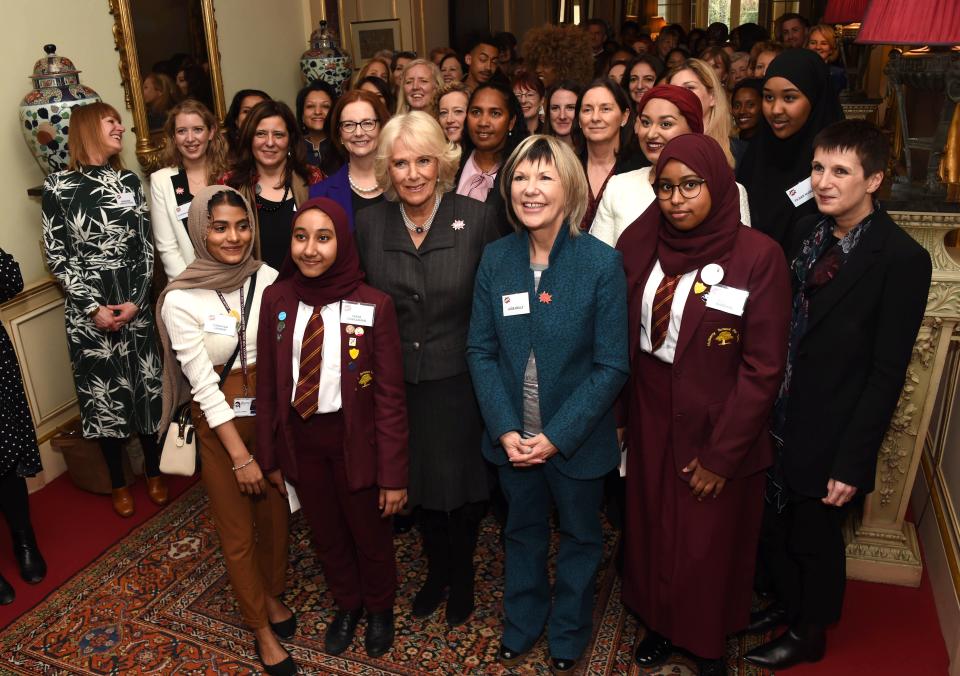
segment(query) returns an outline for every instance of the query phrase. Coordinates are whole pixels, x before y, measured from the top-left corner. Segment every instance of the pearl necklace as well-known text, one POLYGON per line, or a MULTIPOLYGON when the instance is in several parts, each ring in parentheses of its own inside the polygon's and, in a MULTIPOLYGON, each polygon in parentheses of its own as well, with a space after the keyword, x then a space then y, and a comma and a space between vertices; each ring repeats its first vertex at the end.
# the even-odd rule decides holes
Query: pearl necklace
POLYGON ((430 230, 434 219, 438 211, 441 199, 439 193, 435 197, 435 203, 430 215, 423 225, 419 226, 413 223, 411 219, 407 215, 402 201, 400 207, 401 215, 403 219, 405 227, 410 231, 418 234, 422 234, 430 230))
POLYGON ((354 182, 348 168, 348 181, 352 189, 359 193, 365 194, 374 192, 379 189, 379 185, 375 184, 371 187, 367 188, 361 187, 354 182))

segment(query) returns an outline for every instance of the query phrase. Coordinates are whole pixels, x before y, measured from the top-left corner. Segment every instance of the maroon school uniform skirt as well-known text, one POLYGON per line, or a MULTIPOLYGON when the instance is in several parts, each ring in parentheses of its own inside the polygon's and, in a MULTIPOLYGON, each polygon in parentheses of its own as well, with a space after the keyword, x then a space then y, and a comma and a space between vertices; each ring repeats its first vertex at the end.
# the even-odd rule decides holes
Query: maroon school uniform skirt
POLYGON ((625 559, 623 578, 623 600, 647 626, 698 657, 714 659, 724 657, 726 636, 744 629, 748 625, 752 594, 752 585, 763 504, 764 472, 727 482, 719 497, 697 501, 688 486, 689 475, 681 475, 677 469, 671 436, 672 404, 672 366, 641 352, 631 378, 626 486, 625 559))

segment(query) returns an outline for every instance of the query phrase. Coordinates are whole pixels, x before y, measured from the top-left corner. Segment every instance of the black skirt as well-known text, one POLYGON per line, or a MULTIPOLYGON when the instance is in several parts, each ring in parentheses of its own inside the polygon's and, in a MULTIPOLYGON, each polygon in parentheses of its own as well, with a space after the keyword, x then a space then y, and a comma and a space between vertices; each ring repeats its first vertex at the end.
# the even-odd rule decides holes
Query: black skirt
POLYGON ((469 503, 485 501, 489 496, 486 467, 481 451, 483 423, 469 374, 465 373, 450 378, 405 385, 409 422, 409 477, 408 498, 410 506, 448 512, 469 503))

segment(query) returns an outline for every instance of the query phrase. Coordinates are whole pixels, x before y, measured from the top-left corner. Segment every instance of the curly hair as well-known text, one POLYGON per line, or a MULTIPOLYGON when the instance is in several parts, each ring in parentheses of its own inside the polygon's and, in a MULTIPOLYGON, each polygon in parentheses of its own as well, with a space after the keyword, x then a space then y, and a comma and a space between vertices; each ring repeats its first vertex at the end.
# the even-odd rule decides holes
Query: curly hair
POLYGON ((433 97, 432 106, 434 113, 434 117, 438 119, 439 111, 439 105, 442 98, 448 94, 454 92, 463 93, 469 102, 471 91, 467 85, 460 81, 456 81, 445 84, 436 90, 433 97))
MULTIPOLYGON (((576 26, 558 26, 548 24, 529 30, 524 36, 521 49, 526 65, 535 71, 544 66, 552 67, 555 71, 555 81, 570 80, 583 84, 592 80, 594 63, 589 37, 585 31, 576 26)), ((549 86, 552 82, 544 84, 549 86)))
POLYGON ((220 129, 215 115, 202 103, 193 99, 187 99, 170 109, 163 131, 165 142, 163 157, 165 166, 182 167, 182 157, 176 145, 175 138, 177 124, 176 117, 182 114, 194 114, 200 117, 211 134, 207 147, 205 161, 207 169, 207 179, 209 184, 214 184, 227 169, 228 146, 224 135, 220 133, 220 129))
POLYGON ((432 117, 420 110, 394 116, 386 125, 380 133, 375 161, 375 172, 379 186, 383 189, 385 200, 398 201, 399 197, 389 172, 389 167, 394 145, 399 140, 415 152, 438 160, 437 194, 443 194, 454 188, 454 180, 459 167, 461 152, 459 147, 447 140, 438 122, 432 117))

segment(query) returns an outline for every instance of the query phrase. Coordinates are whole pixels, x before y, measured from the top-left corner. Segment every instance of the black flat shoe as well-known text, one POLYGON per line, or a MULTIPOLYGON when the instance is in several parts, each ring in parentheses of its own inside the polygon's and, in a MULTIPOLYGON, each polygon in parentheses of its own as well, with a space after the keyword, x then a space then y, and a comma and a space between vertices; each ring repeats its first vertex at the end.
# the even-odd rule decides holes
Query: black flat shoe
POLYGON ((254 639, 254 645, 257 655, 264 672, 270 676, 293 676, 298 673, 298 669, 292 657, 288 654, 287 658, 276 664, 268 665, 264 662, 260 653, 258 640, 254 639))
POLYGON ((0 605, 10 605, 15 599, 15 593, 14 589, 4 577, 0 574, 0 605))
POLYGON ((645 636, 637 645, 635 651, 635 661, 641 666, 647 668, 658 666, 665 662, 672 653, 674 648, 672 643, 664 637, 648 628, 647 627, 645 636))
POLYGON ((47 572, 47 567, 38 547, 32 529, 27 531, 13 531, 12 536, 14 551, 22 579, 29 584, 36 584, 43 580, 47 572))
POLYGON ((550 659, 550 667, 551 673, 555 676, 569 674, 576 668, 577 662, 578 660, 552 657, 550 659))
POLYGON ((338 609, 333 620, 327 629, 325 636, 325 652, 331 655, 338 655, 345 651, 352 643, 357 625, 363 614, 362 607, 354 610, 346 610, 338 609))
POLYGON ((297 618, 295 613, 292 613, 290 617, 285 620, 275 623, 271 621, 270 626, 274 634, 280 639, 285 640, 289 640, 293 638, 296 632, 297 626, 297 618))
POLYGON ((394 639, 393 609, 377 613, 368 613, 365 640, 365 650, 367 655, 372 658, 377 658, 387 653, 392 647, 394 639))
POLYGON ((786 608, 777 603, 775 603, 762 610, 752 613, 750 617, 750 623, 745 631, 750 634, 762 634, 783 625, 787 624, 787 613, 786 608))
POLYGON ((769 669, 784 669, 805 662, 816 662, 823 658, 825 650, 825 631, 821 628, 815 628, 802 633, 791 628, 779 637, 748 652, 744 659, 754 665, 769 669))
POLYGON ((518 665, 525 660, 528 651, 515 651, 501 643, 498 653, 498 660, 501 665, 505 667, 513 667, 518 665))

